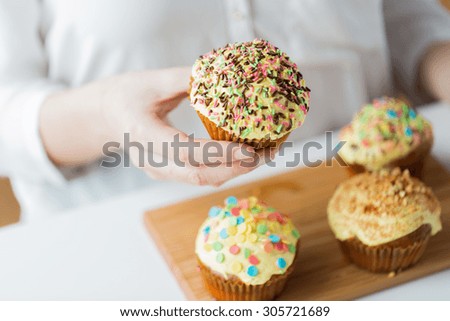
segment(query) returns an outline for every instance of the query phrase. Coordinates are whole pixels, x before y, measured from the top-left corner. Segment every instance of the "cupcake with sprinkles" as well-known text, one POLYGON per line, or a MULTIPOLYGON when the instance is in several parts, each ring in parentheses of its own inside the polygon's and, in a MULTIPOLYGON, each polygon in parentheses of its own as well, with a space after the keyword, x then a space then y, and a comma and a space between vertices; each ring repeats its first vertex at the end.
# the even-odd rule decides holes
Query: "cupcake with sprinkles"
POLYGON ((212 139, 231 141, 249 144, 257 149, 281 144, 295 128, 301 126, 309 109, 310 92, 296 64, 291 61, 288 56, 279 49, 266 41, 257 39, 249 42, 230 44, 201 56, 195 63, 192 70, 190 96, 191 104, 199 116, 212 139))
POLYGON ((394 98, 385 97, 372 101, 374 102, 363 107, 350 124, 341 131, 341 139, 346 142, 338 154, 348 164, 351 174, 367 171, 377 171, 383 169, 392 169, 399 166, 402 170, 408 169, 413 176, 421 178, 425 159, 429 155, 433 142, 432 125, 404 102, 394 98))
POLYGON ((236 197, 230 196, 225 201, 224 206, 213 206, 210 210, 207 218, 200 228, 196 240, 196 253, 200 270, 205 286, 212 296, 219 300, 271 300, 281 293, 288 278, 293 272, 296 259, 300 235, 290 219, 262 202, 255 197, 251 197, 238 200, 236 197))

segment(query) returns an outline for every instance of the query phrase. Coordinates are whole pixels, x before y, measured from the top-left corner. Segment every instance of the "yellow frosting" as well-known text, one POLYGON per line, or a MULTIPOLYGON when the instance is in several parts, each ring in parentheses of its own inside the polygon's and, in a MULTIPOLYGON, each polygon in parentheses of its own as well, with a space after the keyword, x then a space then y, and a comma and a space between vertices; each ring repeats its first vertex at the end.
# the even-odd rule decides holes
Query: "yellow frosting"
POLYGON ((430 189, 417 179, 410 176, 408 171, 401 172, 398 168, 392 171, 385 171, 359 174, 339 185, 328 205, 328 218, 329 224, 337 239, 344 240, 356 237, 363 243, 369 246, 373 246, 387 243, 396 240, 413 232, 426 223, 431 226, 431 234, 434 235, 442 229, 440 218, 441 209, 439 202, 430 189))
POLYGON ((432 127, 425 119, 402 101, 394 98, 385 97, 380 99, 374 100, 372 104, 365 105, 354 118, 351 124, 341 130, 340 138, 346 142, 338 153, 347 164, 358 164, 363 166, 368 170, 378 170, 390 163, 406 156, 421 145, 428 142, 431 147, 432 135, 432 127))
POLYGON ((202 56, 195 63, 192 70, 192 81, 190 95, 191 104, 199 112, 224 130, 244 139, 277 139, 287 134, 302 124, 309 109, 309 103, 310 91, 306 86, 305 82, 295 63, 291 62, 288 56, 266 41, 257 39, 251 42, 231 44, 202 56))
POLYGON ((237 277, 246 284, 256 285, 265 283, 274 275, 284 274, 294 261, 299 233, 288 217, 267 206, 255 197, 239 200, 231 196, 226 199, 223 207, 213 206, 209 212, 209 216, 201 226, 196 239, 196 253, 201 262, 227 279, 231 276, 237 277))

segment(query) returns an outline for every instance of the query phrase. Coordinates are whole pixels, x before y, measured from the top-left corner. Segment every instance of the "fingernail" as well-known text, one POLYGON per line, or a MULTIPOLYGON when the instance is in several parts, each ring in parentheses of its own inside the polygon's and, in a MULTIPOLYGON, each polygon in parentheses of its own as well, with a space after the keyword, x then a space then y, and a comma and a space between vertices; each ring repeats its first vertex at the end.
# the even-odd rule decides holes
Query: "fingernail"
POLYGON ((243 148, 238 148, 234 154, 234 158, 238 160, 253 158, 254 156, 255 151, 254 150, 252 147, 241 147, 243 148))

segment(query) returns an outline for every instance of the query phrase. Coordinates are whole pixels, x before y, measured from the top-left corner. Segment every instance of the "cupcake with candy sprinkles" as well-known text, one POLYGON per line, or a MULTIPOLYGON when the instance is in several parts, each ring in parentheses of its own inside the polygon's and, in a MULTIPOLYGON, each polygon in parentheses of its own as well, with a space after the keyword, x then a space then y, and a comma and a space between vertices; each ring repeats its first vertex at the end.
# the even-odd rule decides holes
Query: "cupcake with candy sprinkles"
POLYGON ((289 218, 254 197, 240 199, 230 196, 225 201, 224 207, 213 206, 210 210, 207 218, 200 228, 196 240, 196 253, 203 281, 208 291, 218 300, 271 300, 281 293, 288 278, 293 272, 299 244, 300 234, 289 218))
POLYGON ((383 169, 392 169, 399 166, 402 170, 407 169, 414 176, 421 178, 425 159, 429 155, 433 142, 432 125, 404 102, 394 98, 385 97, 372 101, 374 102, 363 107, 350 124, 341 131, 341 139, 346 142, 338 154, 347 163, 352 174, 368 171, 377 171, 383 169))
POLYGON ((290 60, 288 56, 279 49, 266 41, 257 39, 249 42, 230 44, 201 56, 195 63, 192 70, 190 96, 191 104, 197 112, 212 139, 231 141, 249 144, 258 149, 282 143, 294 129, 302 125, 309 109, 310 91, 306 86, 305 82, 295 63, 290 60))

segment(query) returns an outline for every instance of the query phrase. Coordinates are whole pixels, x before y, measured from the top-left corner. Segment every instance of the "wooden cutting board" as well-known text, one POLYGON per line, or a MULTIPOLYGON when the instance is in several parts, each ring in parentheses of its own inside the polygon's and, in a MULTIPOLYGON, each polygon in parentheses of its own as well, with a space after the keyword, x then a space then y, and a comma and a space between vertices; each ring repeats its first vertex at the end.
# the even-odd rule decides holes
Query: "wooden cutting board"
POLYGON ((418 278, 450 267, 450 176, 436 160, 430 159, 425 170, 425 182, 432 188, 441 202, 443 230, 431 239, 424 255, 417 265, 394 276, 385 274, 373 274, 360 269, 349 263, 341 253, 333 235, 328 226, 326 216, 326 209, 328 201, 338 184, 347 178, 346 169, 335 163, 330 167, 302 168, 283 174, 194 199, 145 213, 145 222, 147 227, 188 298, 194 300, 208 300, 212 299, 203 286, 196 264, 194 249, 195 237, 199 227, 207 215, 209 208, 214 205, 222 204, 225 197, 232 195, 239 197, 258 196, 280 211, 289 214, 302 235, 302 246, 299 253, 299 262, 293 275, 279 299, 284 300, 350 300, 418 278))

